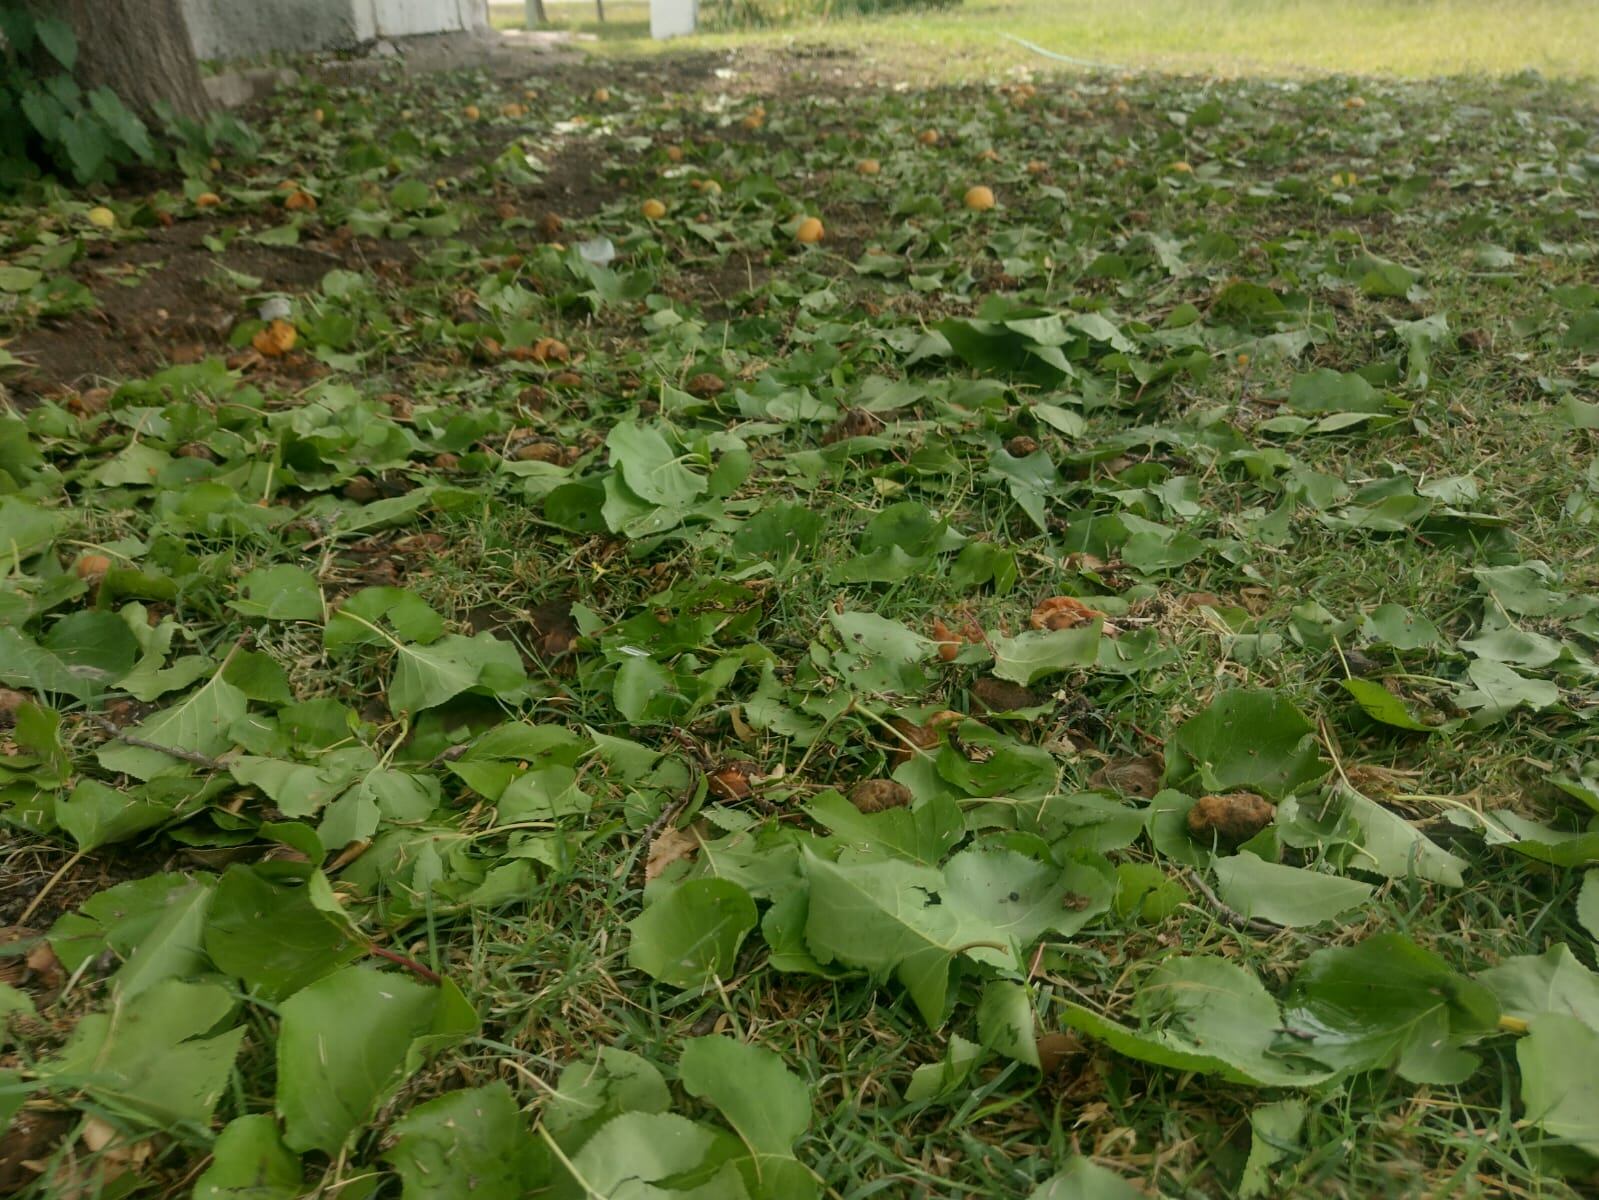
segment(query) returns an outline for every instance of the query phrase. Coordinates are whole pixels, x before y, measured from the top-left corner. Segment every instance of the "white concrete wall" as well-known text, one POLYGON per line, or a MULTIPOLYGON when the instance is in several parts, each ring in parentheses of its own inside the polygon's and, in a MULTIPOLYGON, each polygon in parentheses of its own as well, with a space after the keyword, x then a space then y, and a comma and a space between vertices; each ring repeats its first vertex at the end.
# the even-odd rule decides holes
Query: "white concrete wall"
POLYGON ((392 38, 476 29, 487 26, 487 0, 181 0, 196 53, 201 59, 229 59, 255 57, 277 51, 290 52, 348 47, 379 37, 392 38))

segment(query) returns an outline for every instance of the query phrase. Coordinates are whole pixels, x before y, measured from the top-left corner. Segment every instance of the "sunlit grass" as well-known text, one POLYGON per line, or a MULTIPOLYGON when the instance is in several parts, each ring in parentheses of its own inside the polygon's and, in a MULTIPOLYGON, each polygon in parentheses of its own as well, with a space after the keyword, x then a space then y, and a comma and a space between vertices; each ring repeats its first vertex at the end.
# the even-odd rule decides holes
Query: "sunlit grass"
MULTIPOLYGON (((1216 0, 968 0, 959 8, 923 14, 704 36, 694 42, 707 48, 779 42, 837 42, 878 60, 946 78, 982 76, 1018 67, 1044 67, 1054 61, 1010 39, 1022 38, 1056 54, 1097 64, 1186 72, 1268 74, 1362 73, 1414 77, 1475 73, 1501 76, 1532 68, 1552 77, 1599 78, 1599 5, 1586 0, 1216 0)), ((545 0, 552 27, 597 35, 612 48, 628 52, 649 52, 647 3, 606 3, 606 23, 598 23, 592 0, 545 0)), ((521 26, 522 4, 494 4, 494 22, 501 27, 521 26)))

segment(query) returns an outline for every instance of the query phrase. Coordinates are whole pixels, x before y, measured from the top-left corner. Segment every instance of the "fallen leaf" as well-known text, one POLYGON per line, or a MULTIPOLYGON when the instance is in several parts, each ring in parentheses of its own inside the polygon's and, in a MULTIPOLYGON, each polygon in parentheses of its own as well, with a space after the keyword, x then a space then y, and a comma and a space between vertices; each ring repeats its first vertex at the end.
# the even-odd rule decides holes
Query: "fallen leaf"
POLYGON ((644 875, 646 882, 655 880, 672 864, 690 859, 700 847, 700 840, 693 830, 682 830, 669 826, 651 840, 648 848, 644 875))

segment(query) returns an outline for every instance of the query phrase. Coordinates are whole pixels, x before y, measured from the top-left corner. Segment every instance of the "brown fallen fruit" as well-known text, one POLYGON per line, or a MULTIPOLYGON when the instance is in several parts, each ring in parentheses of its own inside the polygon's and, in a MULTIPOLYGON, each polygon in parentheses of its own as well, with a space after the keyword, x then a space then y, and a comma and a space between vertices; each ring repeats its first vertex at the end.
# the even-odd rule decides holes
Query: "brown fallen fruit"
POLYGON ((1033 708, 1044 702, 1039 697, 1025 686, 991 677, 981 677, 974 682, 971 689, 973 698, 983 710, 993 713, 1000 713, 1033 708))
POLYGON ((29 702, 32 698, 26 693, 8 688, 0 688, 0 720, 10 721, 22 705, 29 702))
POLYGON ((894 780, 875 779, 858 782, 850 791, 849 800, 860 812, 868 814, 880 812, 888 809, 908 806, 914 797, 906 786, 894 780))
POLYGON ((821 440, 823 445, 831 445, 856 437, 873 435, 883 431, 884 422, 874 414, 862 409, 852 409, 846 410, 836 422, 824 434, 821 440))
POLYGON ((530 349, 529 356, 532 361, 542 364, 551 362, 568 363, 571 357, 570 349, 564 342, 552 337, 543 337, 538 339, 530 349))
POLYGON ((707 776, 708 792, 717 799, 733 801, 749 798, 753 790, 750 777, 756 773, 757 769, 754 763, 746 761, 736 761, 721 766, 707 776))
POLYGON ((696 375, 689 379, 684 390, 696 398, 707 399, 719 394, 726 389, 726 383, 720 376, 709 372, 696 375))
POLYGON ((1022 458, 1029 456, 1039 450, 1039 444, 1035 438, 1027 435, 1016 435, 1008 440, 1005 445, 1006 452, 1013 457, 1022 458))
POLYGON ((1196 839, 1207 842, 1217 838, 1235 845, 1248 840, 1272 823, 1275 816, 1275 807, 1259 795, 1248 792, 1237 792, 1224 795, 1207 795, 1200 798, 1188 812, 1186 822, 1189 833, 1196 839))
POLYGON ((1056 596, 1041 601, 1032 611, 1029 622, 1033 629, 1057 631, 1074 628, 1102 617, 1103 613, 1086 605, 1076 598, 1067 596, 1056 596))
POLYGON ((546 242, 552 242, 558 240, 564 228, 564 221, 560 216, 552 212, 546 212, 539 219, 536 227, 540 239, 546 242))
POLYGON ((111 568, 112 564, 110 558, 101 554, 86 554, 79 557, 74 564, 74 573, 82 580, 92 585, 100 582, 111 568))
POLYGON ((1042 1075, 1049 1076, 1057 1073, 1069 1057, 1083 1052, 1084 1048, 1082 1042, 1074 1034, 1063 1032, 1050 1032, 1039 1035, 1036 1040, 1036 1044, 1042 1075))
POLYGON ((965 718, 960 714, 947 709, 933 714, 923 723, 919 725, 905 718, 894 718, 889 723, 899 736, 892 739, 890 761, 896 767, 910 760, 918 750, 925 751, 930 750, 942 744, 949 729, 965 718))
POLYGON ((564 463, 566 456, 564 448, 557 443, 550 441, 537 441, 517 447, 510 456, 516 461, 549 463, 558 465, 564 463))
POLYGON ((1121 795, 1150 799, 1159 791, 1164 768, 1162 761, 1152 757, 1122 757, 1110 760, 1093 773, 1088 782, 1090 789, 1113 791, 1121 795))

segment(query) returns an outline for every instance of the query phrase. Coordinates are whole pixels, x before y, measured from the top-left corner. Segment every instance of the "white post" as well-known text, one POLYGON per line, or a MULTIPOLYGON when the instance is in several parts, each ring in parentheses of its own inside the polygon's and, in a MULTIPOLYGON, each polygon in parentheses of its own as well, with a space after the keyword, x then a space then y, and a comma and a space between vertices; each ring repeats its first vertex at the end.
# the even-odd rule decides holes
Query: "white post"
POLYGON ((698 0, 651 0, 650 7, 651 37, 658 40, 693 34, 697 27, 698 0))

